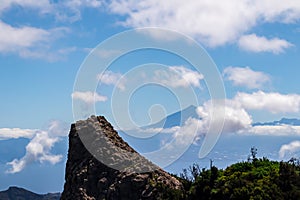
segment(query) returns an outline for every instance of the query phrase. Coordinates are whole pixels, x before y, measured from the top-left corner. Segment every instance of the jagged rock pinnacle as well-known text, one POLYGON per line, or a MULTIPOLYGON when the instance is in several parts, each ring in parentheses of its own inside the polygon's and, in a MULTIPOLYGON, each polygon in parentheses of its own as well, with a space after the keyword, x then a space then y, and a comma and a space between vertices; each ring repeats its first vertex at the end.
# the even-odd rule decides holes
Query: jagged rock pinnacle
POLYGON ((65 183, 64 190, 60 199, 67 200, 81 199, 85 200, 110 199, 157 199, 161 197, 163 192, 157 186, 159 185, 164 187, 178 190, 182 190, 182 184, 175 178, 155 165, 139 154, 124 141, 113 128, 109 122, 102 116, 97 117, 93 116, 86 120, 82 120, 71 125, 71 129, 69 135, 69 143, 68 158, 66 166, 65 183))

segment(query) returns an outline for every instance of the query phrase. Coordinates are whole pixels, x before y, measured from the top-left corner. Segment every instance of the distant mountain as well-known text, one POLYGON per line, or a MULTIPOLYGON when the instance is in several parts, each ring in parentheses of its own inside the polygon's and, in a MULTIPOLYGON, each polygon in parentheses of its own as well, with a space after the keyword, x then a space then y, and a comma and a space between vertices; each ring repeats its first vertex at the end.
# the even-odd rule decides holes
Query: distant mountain
MULTIPOLYGON (((129 134, 127 134, 127 131, 119 131, 120 136, 134 148, 138 150, 141 153, 149 152, 157 150, 161 147, 161 142, 163 141, 167 141, 165 142, 171 141, 173 137, 172 134, 157 134, 151 137, 146 138, 142 138, 134 137, 129 134)), ((145 130, 153 128, 153 129, 158 128, 165 128, 163 129, 170 128, 176 126, 182 126, 185 121, 190 117, 199 118, 196 112, 196 106, 191 105, 180 111, 178 111, 167 116, 159 122, 140 128, 145 130)), ((134 129, 130 134, 134 135, 135 131, 134 129)))
POLYGON ((182 110, 169 115, 165 118, 158 122, 154 124, 152 124, 148 126, 142 127, 145 128, 170 128, 176 126, 181 126, 182 124, 180 123, 184 123, 189 117, 198 118, 196 111, 197 106, 191 105, 190 106, 182 110))
POLYGON ((1 191, 0 194, 0 199, 3 200, 59 200, 60 198, 60 193, 55 193, 41 194, 37 194, 29 191, 22 188, 14 187, 9 187, 9 189, 5 191, 1 191))
POLYGON ((253 124, 253 126, 267 126, 282 125, 287 125, 300 126, 300 119, 292 118, 283 118, 278 121, 268 122, 258 122, 253 124))

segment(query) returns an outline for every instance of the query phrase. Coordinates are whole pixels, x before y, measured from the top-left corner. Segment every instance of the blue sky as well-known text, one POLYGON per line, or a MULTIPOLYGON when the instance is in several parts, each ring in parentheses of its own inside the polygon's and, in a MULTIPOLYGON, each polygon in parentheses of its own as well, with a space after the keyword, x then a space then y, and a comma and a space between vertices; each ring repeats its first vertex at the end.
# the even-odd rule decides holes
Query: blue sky
MULTIPOLYGON (((67 135, 70 123, 74 122, 72 110, 72 97, 89 105, 95 103, 97 114, 105 115, 110 121, 114 122, 110 107, 112 91, 121 92, 130 81, 125 78, 119 82, 122 76, 134 68, 143 64, 156 63, 166 65, 162 72, 154 72, 161 69, 155 67, 151 79, 148 71, 146 78, 141 75, 136 78, 164 83, 166 88, 153 85, 143 87, 132 95, 130 107, 132 118, 139 126, 151 122, 151 116, 155 122, 166 115, 180 110, 180 106, 168 88, 184 91, 191 87, 198 97, 197 111, 202 120, 198 136, 205 135, 211 108, 208 103, 210 99, 204 76, 183 59, 167 52, 146 49, 130 53, 121 57, 113 63, 103 79, 97 77, 96 73, 93 78, 103 83, 96 90, 85 93, 73 90, 78 71, 85 58, 97 45, 115 34, 134 28, 159 27, 177 31, 198 42, 207 52, 215 63, 223 79, 226 93, 225 130, 221 134, 258 137, 275 137, 277 150, 269 148, 274 159, 281 159, 300 154, 299 126, 285 125, 253 127, 252 123, 278 120, 283 117, 299 118, 300 104, 300 65, 300 2, 289 0, 283 3, 278 0, 248 1, 233 0, 228 2, 204 1, 165 1, 151 0, 147 1, 123 0, 102 1, 92 0, 77 0, 61 1, 5 0, 0 4, 0 89, 1 93, 0 138, 1 152, 0 168, 1 190, 11 185, 19 185, 38 192, 60 191, 63 184, 63 173, 66 156, 67 135), (34 182, 27 178, 32 176, 38 177, 34 182), (49 179, 49 185, 41 184, 49 179)), ((170 42, 170 36, 156 35, 153 40, 170 42)), ((117 52, 107 50, 99 53, 106 58, 117 52)), ((230 148, 231 144, 223 142, 222 148, 230 148)), ((252 144, 244 144, 247 151, 252 144)), ((132 38, 125 42, 134 42, 136 38, 132 38)), ((174 129, 175 133, 180 133, 179 129, 174 129)), ((268 150, 262 143, 262 149, 268 150)), ((144 72, 142 67, 138 73, 144 72)))

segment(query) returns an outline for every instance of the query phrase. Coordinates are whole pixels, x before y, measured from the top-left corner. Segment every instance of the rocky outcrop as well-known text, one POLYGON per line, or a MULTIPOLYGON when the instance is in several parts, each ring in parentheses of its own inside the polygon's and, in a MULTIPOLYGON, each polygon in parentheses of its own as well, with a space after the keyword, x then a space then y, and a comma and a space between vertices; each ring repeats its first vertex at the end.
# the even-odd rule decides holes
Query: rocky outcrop
POLYGON ((139 154, 124 141, 122 139, 113 128, 109 122, 103 117, 92 116, 88 119, 79 121, 72 125, 69 136, 69 143, 68 158, 66 166, 65 183, 61 199, 66 200, 82 199, 87 200, 110 199, 161 199, 164 193, 163 188, 182 191, 182 184, 175 178, 155 165, 139 154))
POLYGON ((1 191, 0 194, 0 199, 3 200, 59 200, 60 198, 60 193, 55 193, 41 194, 37 194, 29 191, 22 188, 16 187, 8 187, 10 188, 5 191, 1 191))

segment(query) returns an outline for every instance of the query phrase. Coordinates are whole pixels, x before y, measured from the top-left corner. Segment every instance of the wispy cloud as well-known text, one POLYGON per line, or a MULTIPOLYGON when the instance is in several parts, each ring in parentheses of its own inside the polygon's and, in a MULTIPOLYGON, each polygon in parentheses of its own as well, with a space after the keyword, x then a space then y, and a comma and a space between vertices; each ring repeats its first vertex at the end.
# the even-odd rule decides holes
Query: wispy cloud
MULTIPOLYGON (((96 49, 94 53, 93 51, 94 54, 98 55, 102 58, 109 58, 118 54, 120 54, 121 51, 120 50, 106 49, 107 50, 101 49, 96 49)), ((86 49, 89 53, 92 50, 94 49, 91 49, 87 48, 86 49)))
POLYGON ((294 45, 285 40, 277 38, 268 39, 265 37, 260 37, 254 34, 249 34, 251 35, 245 35, 240 38, 238 42, 239 47, 244 50, 253 52, 257 53, 262 52, 270 52, 276 54, 278 54, 284 52, 285 50, 286 49, 294 45))
POLYGON ((15 6, 19 6, 23 8, 29 9, 33 9, 38 11, 40 15, 53 15, 56 19, 56 20, 69 22, 73 22, 77 21, 81 19, 81 10, 85 8, 98 8, 102 6, 103 5, 103 1, 97 0, 75 0, 61 1, 41 0, 37 1, 27 0, 7 0, 9 1, 5 1, 1 2, 0 9, 0 14, 3 12, 8 11, 10 11, 8 10, 15 6))
POLYGON ((290 142, 292 143, 282 145, 279 151, 279 157, 282 159, 286 157, 286 156, 290 156, 289 158, 293 157, 298 151, 299 154, 300 150, 300 141, 296 141, 298 140, 294 141, 290 142))
POLYGON ((72 96, 71 94, 73 100, 80 100, 88 104, 92 104, 98 102, 103 102, 107 100, 107 97, 105 96, 103 96, 95 92, 88 91, 84 92, 83 92, 76 91, 72 93, 72 96))
POLYGON ((0 13, 6 11, 12 7, 18 5, 16 6, 20 6, 26 8, 38 9, 39 10, 43 13, 47 12, 47 14, 50 10, 51 5, 50 1, 46 0, 35 1, 29 0, 8 0, 6 1, 2 1, 0 7, 0 13))
POLYGON ((98 73, 97 78, 100 83, 100 84, 113 85, 120 89, 120 90, 124 90, 125 88, 126 80, 121 73, 117 73, 107 70, 109 71, 105 71, 103 74, 99 74, 98 73))
POLYGON ((224 75, 227 80, 232 81, 235 86, 244 86, 250 89, 261 88, 271 81, 269 75, 266 74, 262 72, 253 70, 249 67, 228 67, 224 69, 223 73, 224 75))
POLYGON ((155 70, 153 80, 158 83, 164 84, 164 85, 176 88, 181 87, 190 87, 188 86, 200 87, 200 81, 205 78, 204 77, 200 72, 194 71, 183 66, 170 66, 165 70, 166 69, 155 70))

